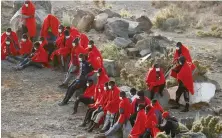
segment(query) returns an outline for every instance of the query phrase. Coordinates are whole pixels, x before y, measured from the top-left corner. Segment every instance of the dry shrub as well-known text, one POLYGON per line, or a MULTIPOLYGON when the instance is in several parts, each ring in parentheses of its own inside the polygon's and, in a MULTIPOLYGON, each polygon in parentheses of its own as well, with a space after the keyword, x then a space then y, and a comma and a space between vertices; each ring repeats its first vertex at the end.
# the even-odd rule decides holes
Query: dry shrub
POLYGON ((195 34, 198 36, 201 37, 211 37, 222 38, 222 28, 220 27, 215 26, 211 27, 211 30, 209 31, 199 31, 195 34))
POLYGON ((121 9, 120 14, 122 18, 128 18, 132 17, 132 13, 131 15, 130 11, 123 9, 121 9))
POLYGON ((70 26, 71 24, 71 16, 67 13, 63 12, 62 19, 62 24, 65 26, 70 26))

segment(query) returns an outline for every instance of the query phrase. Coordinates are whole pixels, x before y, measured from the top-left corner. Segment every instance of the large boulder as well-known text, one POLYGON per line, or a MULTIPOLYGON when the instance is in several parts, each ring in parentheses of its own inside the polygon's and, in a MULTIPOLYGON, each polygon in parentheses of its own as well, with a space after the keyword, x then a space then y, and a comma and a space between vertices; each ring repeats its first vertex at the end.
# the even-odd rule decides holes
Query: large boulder
POLYGON ((100 13, 102 14, 97 15, 94 20, 94 26, 95 30, 100 31, 102 31, 103 30, 108 18, 108 14, 106 13, 100 13))
POLYGON ((132 39, 134 43, 136 43, 140 40, 142 40, 150 36, 146 33, 141 33, 139 34, 135 34, 132 39))
POLYGON ((104 13, 108 14, 108 18, 119 17, 121 17, 121 15, 117 13, 110 10, 110 9, 106 9, 101 12, 104 13))
POLYGON ((120 18, 110 18, 107 20, 107 24, 105 26, 105 32, 104 32, 107 37, 109 40, 113 40, 117 37, 129 38, 127 37, 129 37, 128 34, 129 23, 126 21, 120 18))
POLYGON ((104 59, 103 62, 105 68, 109 77, 116 77, 120 75, 120 72, 114 60, 104 59))
POLYGON ((117 36, 114 40, 114 44, 120 48, 126 48, 133 42, 129 39, 118 37, 117 36))
MULTIPOLYGON (((215 93, 216 87, 214 84, 206 82, 198 82, 196 83, 195 81, 194 86, 194 95, 189 94, 190 98, 190 104, 194 104, 201 103, 201 105, 206 105, 204 104, 203 103, 209 104, 210 100, 214 97, 215 93)), ((170 99, 174 99, 175 101, 177 86, 173 87, 168 89, 170 95, 170 99)), ((181 104, 185 104, 185 102, 183 96, 181 96, 180 101, 181 104)))
POLYGON ((77 29, 81 32, 83 32, 88 31, 92 28, 94 19, 94 15, 90 14, 83 16, 80 21, 79 21, 77 25, 77 29))
POLYGON ((137 28, 136 26, 137 32, 145 32, 149 33, 151 28, 152 28, 152 23, 150 19, 146 16, 144 16, 144 15, 140 17, 135 20, 140 23, 138 24, 137 28))
MULTIPOLYGON (((40 35, 40 31, 42 26, 42 24, 47 15, 51 13, 52 12, 48 12, 50 11, 44 8, 46 7, 41 6, 42 2, 41 3, 37 3, 40 1, 35 1, 36 11, 35 10, 36 26, 37 26, 36 29, 37 29, 36 38, 40 35)), ((13 30, 15 30, 18 35, 19 38, 21 38, 22 34, 22 29, 21 14, 21 7, 14 15, 11 19, 10 22, 10 24, 13 30)), ((45 3, 48 4, 48 2, 45 3)))
POLYGON ((202 134, 204 133, 198 132, 199 133, 191 132, 186 132, 188 133, 183 133, 176 135, 176 137, 174 138, 207 138, 206 135, 202 134))
POLYGON ((5 31, 6 27, 7 28, 11 18, 12 17, 14 13, 13 10, 14 12, 13 7, 13 1, 1 1, 1 11, 2 9, 1 16, 1 25, 2 29, 1 30, 5 31))

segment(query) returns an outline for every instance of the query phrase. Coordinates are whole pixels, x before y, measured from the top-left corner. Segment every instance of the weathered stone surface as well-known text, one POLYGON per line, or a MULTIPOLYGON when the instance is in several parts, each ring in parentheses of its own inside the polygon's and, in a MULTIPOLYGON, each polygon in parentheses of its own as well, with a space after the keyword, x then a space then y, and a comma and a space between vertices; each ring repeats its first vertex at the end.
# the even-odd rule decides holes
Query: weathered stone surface
POLYGON ((120 38, 122 37, 118 37, 114 39, 114 44, 120 48, 125 48, 129 46, 132 42, 130 39, 120 38))
POLYGON ((140 54, 142 57, 150 53, 151 52, 150 49, 144 49, 140 51, 140 54))
POLYGON ((95 30, 100 31, 102 31, 103 30, 108 18, 108 14, 106 13, 100 13, 102 14, 97 15, 94 20, 94 26, 95 30))
POLYGON ((188 133, 184 133, 176 135, 176 137, 174 138, 182 138, 186 137, 191 138, 207 138, 206 135, 202 134, 204 133, 198 132, 199 133, 191 132, 186 132, 188 133))
POLYGON ((80 21, 79 21, 77 25, 77 29, 81 32, 89 31, 92 27, 93 25, 94 18, 95 18, 93 14, 89 14, 84 16, 83 16, 80 21))
POLYGON ((121 17, 121 15, 117 13, 112 11, 109 9, 105 9, 105 10, 101 12, 108 14, 108 18, 117 17, 121 17))
POLYGON ((135 57, 139 55, 139 50, 136 48, 129 48, 125 49, 127 50, 127 55, 131 57, 135 57))
POLYGON ((134 43, 135 42, 136 43, 140 40, 142 40, 148 37, 149 35, 146 33, 141 33, 139 34, 135 34, 132 39, 134 43))
POLYGON ((137 23, 138 21, 139 23, 136 29, 137 29, 138 32, 144 31, 145 32, 150 32, 150 30, 152 27, 152 23, 150 19, 146 16, 145 17, 144 15, 136 19, 137 23))
POLYGON ((117 68, 116 64, 114 60, 104 59, 103 62, 105 68, 107 72, 108 76, 112 77, 116 77, 119 76, 120 73, 118 68, 117 68))

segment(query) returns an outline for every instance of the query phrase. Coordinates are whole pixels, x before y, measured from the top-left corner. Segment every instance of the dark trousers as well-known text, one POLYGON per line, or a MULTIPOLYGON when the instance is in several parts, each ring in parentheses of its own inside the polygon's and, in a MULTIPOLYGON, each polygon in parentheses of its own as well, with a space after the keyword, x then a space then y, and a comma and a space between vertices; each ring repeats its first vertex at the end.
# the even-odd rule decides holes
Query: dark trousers
POLYGON ((23 69, 29 66, 34 66, 38 68, 42 68, 43 67, 41 63, 33 62, 30 58, 25 58, 21 63, 20 61, 19 66, 23 68, 21 69, 23 69))
POLYGON ((94 102, 95 101, 91 98, 85 97, 81 95, 81 96, 78 97, 74 104, 74 111, 76 111, 77 113, 78 106, 80 102, 84 103, 86 105, 93 104, 94 102))
POLYGON ((186 103, 189 103, 189 92, 186 87, 185 87, 181 81, 179 81, 179 85, 177 90, 176 93, 176 102, 179 103, 180 98, 183 93, 184 95, 184 99, 186 103))
POLYGON ((91 119, 92 113, 97 109, 93 108, 89 108, 86 113, 83 123, 89 123, 91 119))
POLYGON ((76 90, 81 89, 79 88, 84 88, 85 90, 86 84, 86 80, 76 79, 77 80, 73 81, 71 85, 69 86, 65 96, 63 100, 63 103, 68 103, 69 99, 72 97, 76 90))
POLYGON ((154 89, 155 90, 158 86, 159 90, 158 93, 162 96, 164 95, 162 94, 165 87, 165 82, 164 84, 156 86, 151 90, 151 99, 150 97, 151 101, 154 97, 155 93, 154 89))
POLYGON ((134 126, 137 115, 137 112, 131 115, 129 120, 131 124, 132 128, 134 126))

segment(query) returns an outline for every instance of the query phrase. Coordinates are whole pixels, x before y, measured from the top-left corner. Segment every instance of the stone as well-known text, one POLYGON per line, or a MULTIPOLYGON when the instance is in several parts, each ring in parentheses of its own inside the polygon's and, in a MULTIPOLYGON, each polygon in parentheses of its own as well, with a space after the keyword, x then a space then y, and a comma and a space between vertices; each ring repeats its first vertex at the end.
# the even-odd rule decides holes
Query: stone
POLYGON ((77 25, 77 29, 81 32, 87 32, 92 28, 94 19, 95 18, 94 15, 90 14, 83 16, 80 21, 79 21, 77 25))
POLYGON ((72 24, 73 26, 77 26, 79 22, 83 17, 84 16, 88 14, 90 12, 88 12, 84 10, 77 10, 73 17, 72 24))
POLYGON ((195 133, 196 132, 188 132, 186 133, 182 133, 175 136, 175 138, 184 138, 186 137, 191 138, 207 138, 206 135, 202 134, 204 133, 199 132, 195 133))
POLYGON ((139 50, 136 48, 129 48, 125 49, 127 50, 127 55, 131 57, 135 57, 139 54, 139 50))
POLYGON ((150 47, 151 39, 153 38, 149 37, 148 38, 140 40, 136 43, 135 47, 139 50, 142 51, 140 50, 146 49, 150 49, 150 47))
POLYGON ((181 124, 186 125, 187 128, 190 129, 192 128, 193 123, 195 120, 196 119, 192 117, 188 117, 186 118, 182 118, 180 119, 180 123, 183 123, 181 124))
MULTIPOLYGON (((49 10, 45 9, 46 8, 40 5, 41 4, 43 3, 38 3, 36 0, 36 6, 35 4, 36 8, 35 14, 36 22, 36 27, 37 31, 36 36, 34 39, 38 39, 37 38, 40 34, 41 29, 42 25, 43 22, 47 15, 50 14, 49 10)), ((18 35, 19 39, 21 39, 22 33, 22 29, 21 14, 21 7, 14 15, 11 19, 10 22, 10 24, 13 30, 15 30, 18 35)), ((48 5, 48 2, 47 3, 48 5)))
POLYGON ((146 33, 142 33, 138 34, 135 34, 133 37, 133 42, 137 43, 139 40, 142 40, 148 37, 149 35, 146 33))
POLYGON ((143 15, 136 19, 137 23, 138 21, 139 23, 136 29, 137 29, 138 32, 150 32, 150 30, 152 27, 152 22, 151 21, 147 16, 143 15))
POLYGON ((1 10, 4 12, 1 12, 1 28, 2 26, 1 30, 4 31, 6 31, 7 27, 9 27, 8 24, 10 21, 10 20, 14 13, 13 5, 13 1, 1 1, 1 10))
POLYGON ((114 44, 120 48, 127 48, 130 44, 131 43, 133 42, 129 39, 118 37, 117 36, 114 40, 114 44))
POLYGON ((119 17, 121 17, 121 15, 115 12, 110 10, 111 9, 106 9, 101 12, 104 13, 108 14, 108 18, 119 17))
POLYGON ((120 70, 118 69, 116 64, 114 60, 104 59, 103 62, 104 66, 109 77, 118 77, 120 74, 120 70))
POLYGON ((179 19, 175 18, 168 18, 163 24, 163 29, 166 30, 174 30, 179 24, 179 19))
POLYGON ((108 14, 106 13, 100 13, 102 14, 97 15, 94 20, 94 26, 95 30, 100 31, 102 31, 103 30, 108 18, 108 14))
POLYGON ((128 31, 129 23, 120 18, 110 18, 107 20, 107 24, 105 26, 105 30, 104 32, 107 37, 109 40, 113 40, 117 37, 129 38, 128 37, 128 31))
POLYGON ((144 49, 140 51, 140 55, 143 57, 151 52, 150 49, 144 49))
MULTIPOLYGON (((195 81, 194 86, 194 95, 189 94, 190 98, 190 104, 194 104, 201 103, 202 106, 206 105, 203 103, 209 104, 210 100, 214 97, 215 93, 216 87, 214 84, 206 82, 198 82, 196 83, 195 81)), ((170 95, 170 99, 174 99, 175 101, 177 86, 174 87, 168 88, 168 89, 170 95)), ((180 104, 185 104, 185 102, 183 96, 183 94, 180 99, 180 104)))
POLYGON ((151 58, 151 54, 149 54, 143 57, 136 61, 138 62, 135 63, 135 67, 140 67, 146 60, 147 62, 147 59, 151 58))

